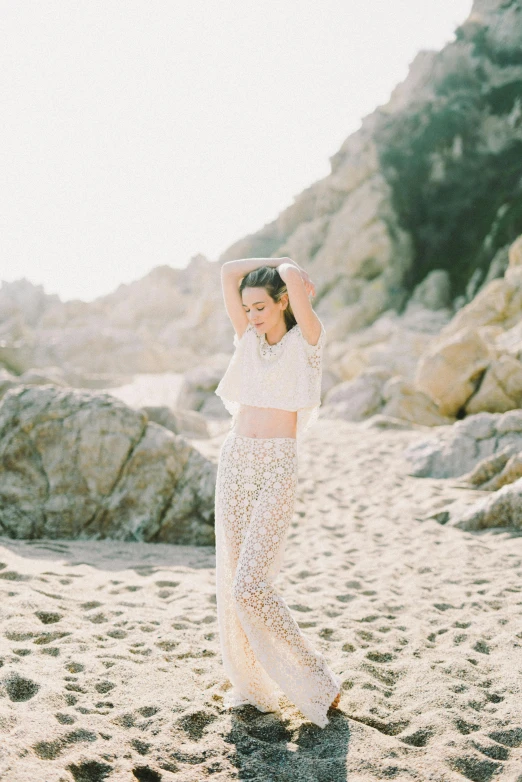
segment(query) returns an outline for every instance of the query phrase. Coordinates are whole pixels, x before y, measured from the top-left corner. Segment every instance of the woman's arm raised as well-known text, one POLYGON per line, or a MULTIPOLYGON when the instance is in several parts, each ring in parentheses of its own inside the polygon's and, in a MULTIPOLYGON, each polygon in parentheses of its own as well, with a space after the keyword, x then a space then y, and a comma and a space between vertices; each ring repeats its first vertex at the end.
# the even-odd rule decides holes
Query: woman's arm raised
POLYGON ((221 275, 227 274, 240 279, 250 272, 262 266, 277 267, 283 263, 294 263, 290 258, 286 257, 280 258, 248 258, 224 262, 221 268, 221 275))
POLYGON ((239 292, 240 281, 248 273, 262 266, 278 267, 285 268, 293 267, 297 273, 299 267, 288 257, 281 258, 249 258, 225 262, 221 267, 221 275, 222 289, 225 307, 238 338, 241 338, 247 327, 249 322, 243 307, 241 296, 239 292))
POLYGON ((292 264, 282 264, 279 273, 286 285, 291 307, 304 339, 312 346, 316 347, 321 333, 321 322, 313 308, 310 300, 315 294, 315 285, 306 272, 292 264))

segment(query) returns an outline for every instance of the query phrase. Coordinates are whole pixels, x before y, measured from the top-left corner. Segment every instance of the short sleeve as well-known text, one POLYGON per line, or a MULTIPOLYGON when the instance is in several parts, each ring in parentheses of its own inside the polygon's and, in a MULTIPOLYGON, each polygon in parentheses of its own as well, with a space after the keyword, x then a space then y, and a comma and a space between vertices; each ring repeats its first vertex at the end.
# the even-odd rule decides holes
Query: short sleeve
POLYGON ((305 349, 308 355, 312 356, 316 355, 320 353, 324 345, 326 338, 326 334, 325 327, 321 321, 321 330, 320 335, 318 341, 315 345, 311 345, 304 337, 301 332, 302 343, 304 343, 305 349))
POLYGON ((249 323, 246 328, 241 338, 238 337, 237 332, 234 332, 233 343, 234 347, 238 347, 241 342, 243 342, 248 331, 252 331, 253 327, 252 324, 249 323))

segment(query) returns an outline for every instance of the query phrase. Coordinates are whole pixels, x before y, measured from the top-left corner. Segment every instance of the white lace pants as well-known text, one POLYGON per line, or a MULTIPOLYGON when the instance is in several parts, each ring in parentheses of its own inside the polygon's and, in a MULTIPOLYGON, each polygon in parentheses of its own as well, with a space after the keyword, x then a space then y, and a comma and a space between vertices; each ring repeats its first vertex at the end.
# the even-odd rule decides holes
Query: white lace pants
POLYGON ((221 651, 225 671, 232 685, 225 698, 225 706, 229 707, 250 703, 263 712, 279 709, 278 687, 300 710, 306 718, 323 729, 329 722, 326 713, 341 686, 341 681, 329 668, 323 655, 315 651, 292 616, 285 601, 275 589, 273 583, 280 569, 289 526, 293 516, 297 482, 297 443, 295 438, 253 438, 240 435, 231 430, 223 442, 219 455, 215 501, 216 561, 216 592, 221 651))

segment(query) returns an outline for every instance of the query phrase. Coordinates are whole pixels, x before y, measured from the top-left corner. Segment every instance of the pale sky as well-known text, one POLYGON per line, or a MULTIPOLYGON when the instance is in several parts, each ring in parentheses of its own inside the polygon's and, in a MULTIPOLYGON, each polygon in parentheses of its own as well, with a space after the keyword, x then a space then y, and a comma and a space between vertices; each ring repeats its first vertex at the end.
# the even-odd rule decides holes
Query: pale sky
POLYGON ((387 101, 419 49, 442 49, 471 11, 472 0, 87 0, 0 0, 0 72, 1 92, 0 280, 10 281, 24 277, 65 299, 78 298, 88 301, 136 279, 162 263, 184 268, 193 254, 202 253, 213 261, 233 242, 273 220, 306 187, 330 172, 329 159, 365 116, 387 101))

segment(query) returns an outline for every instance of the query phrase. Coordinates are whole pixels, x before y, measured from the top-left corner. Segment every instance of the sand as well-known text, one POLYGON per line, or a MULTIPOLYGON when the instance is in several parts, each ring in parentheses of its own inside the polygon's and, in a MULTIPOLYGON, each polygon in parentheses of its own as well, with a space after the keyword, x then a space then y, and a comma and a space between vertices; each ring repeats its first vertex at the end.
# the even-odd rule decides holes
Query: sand
MULTIPOLYGON (((323 782, 373 780, 522 781, 522 537, 508 529, 470 533, 438 524, 427 515, 463 493, 456 481, 410 478, 402 453, 407 445, 426 434, 415 431, 383 431, 321 418, 307 434, 300 457, 298 500, 278 585, 301 627, 343 680, 341 710, 331 710, 324 731, 311 723, 282 695, 279 713, 263 714, 250 706, 224 711, 223 694, 229 686, 221 667, 215 597, 215 557, 213 548, 111 541, 0 540, 1 631, 0 636, 0 778, 9 782, 91 782, 121 780, 196 782, 203 780, 317 780, 323 782)), ((220 429, 211 439, 192 442, 215 460, 226 430, 220 429)))

